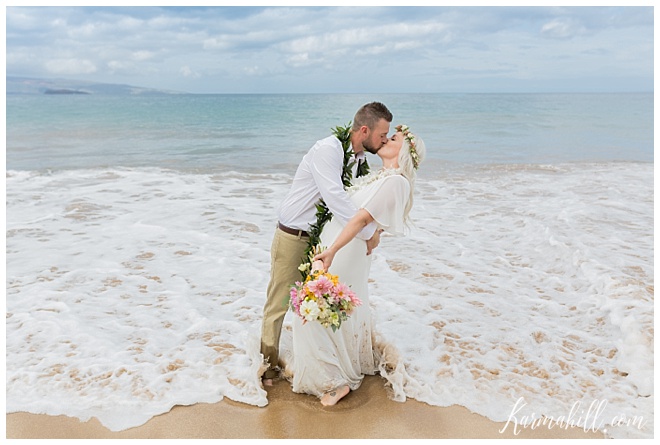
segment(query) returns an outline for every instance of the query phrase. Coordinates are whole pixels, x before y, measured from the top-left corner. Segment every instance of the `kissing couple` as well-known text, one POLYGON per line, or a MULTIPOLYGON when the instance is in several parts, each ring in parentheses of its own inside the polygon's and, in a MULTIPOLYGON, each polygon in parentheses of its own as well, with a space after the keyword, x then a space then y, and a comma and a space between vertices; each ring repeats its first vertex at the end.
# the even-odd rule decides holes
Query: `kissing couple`
POLYGON ((368 283, 372 252, 379 244, 382 231, 395 235, 403 235, 409 222, 417 171, 425 156, 425 143, 405 125, 398 125, 392 135, 388 136, 393 115, 383 103, 373 102, 364 105, 356 112, 350 130, 327 137, 316 142, 303 158, 297 169, 290 189, 277 210, 278 221, 271 248, 271 271, 262 321, 261 349, 266 369, 261 377, 264 385, 269 387, 281 372, 279 346, 282 326, 288 307, 287 303, 293 284, 300 280, 301 264, 308 255, 315 268, 329 272, 350 288, 362 304, 354 308, 338 329, 331 329, 315 321, 306 322, 298 316, 293 319, 291 361, 286 363, 286 373, 294 392, 314 395, 326 406, 334 405, 351 391, 359 387, 365 375, 374 375, 378 369, 378 358, 372 346, 372 322, 369 304, 368 283), (381 168, 364 175, 365 151, 378 156, 382 162, 381 168), (319 224, 317 213, 319 205, 325 206, 332 218, 325 224, 319 224), (319 229, 323 225, 318 240, 312 229, 319 229), (319 253, 319 246, 327 247, 319 253))

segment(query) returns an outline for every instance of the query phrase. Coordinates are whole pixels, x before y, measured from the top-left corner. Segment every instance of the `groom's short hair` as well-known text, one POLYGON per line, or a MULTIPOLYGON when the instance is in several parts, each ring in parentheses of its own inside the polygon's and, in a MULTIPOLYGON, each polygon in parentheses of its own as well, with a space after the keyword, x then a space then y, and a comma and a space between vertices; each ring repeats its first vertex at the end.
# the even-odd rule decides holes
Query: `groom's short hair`
POLYGON ((392 114, 386 106, 379 102, 372 102, 362 106, 356 113, 353 122, 353 130, 356 130, 363 126, 367 126, 371 130, 375 128, 375 126, 380 119, 384 119, 391 124, 393 118, 392 114))

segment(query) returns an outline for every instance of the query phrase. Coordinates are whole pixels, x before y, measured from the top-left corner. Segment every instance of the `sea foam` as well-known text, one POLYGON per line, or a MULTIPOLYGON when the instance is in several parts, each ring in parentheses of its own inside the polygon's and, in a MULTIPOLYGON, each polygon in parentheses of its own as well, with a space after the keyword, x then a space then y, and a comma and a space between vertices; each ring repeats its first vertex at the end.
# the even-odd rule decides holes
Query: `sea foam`
MULTIPOLYGON (((376 334, 397 360, 399 381, 390 381, 392 397, 400 401, 410 397, 436 406, 462 405, 495 421, 507 421, 519 399, 527 404, 517 415, 567 417, 572 407, 585 407, 597 400, 603 407, 594 421, 608 437, 653 438, 653 165, 648 163, 558 164, 554 165, 486 165, 418 180, 411 235, 402 238, 385 236, 374 255, 369 287, 376 334), (611 425, 616 417, 643 418, 644 427, 611 425)), ((135 427, 176 405, 217 402, 225 397, 259 407, 269 403, 259 381, 259 332, 269 270, 269 247, 275 227, 275 209, 291 183, 288 175, 221 173, 192 174, 154 168, 69 170, 46 174, 12 171, 7 173, 7 412, 21 411, 99 419, 111 431, 135 427)), ((283 336, 283 348, 289 347, 289 313, 283 336)))

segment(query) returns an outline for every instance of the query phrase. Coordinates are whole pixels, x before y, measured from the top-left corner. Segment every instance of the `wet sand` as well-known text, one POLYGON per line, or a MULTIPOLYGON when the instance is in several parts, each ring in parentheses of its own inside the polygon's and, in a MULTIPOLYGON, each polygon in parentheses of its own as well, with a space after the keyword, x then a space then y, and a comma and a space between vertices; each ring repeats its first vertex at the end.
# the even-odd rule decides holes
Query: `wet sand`
POLYGON ((35 439, 101 439, 105 438, 128 439, 176 439, 187 438, 262 439, 267 438, 280 439, 289 438, 312 439, 345 438, 435 439, 458 438, 551 438, 604 439, 602 433, 586 432, 581 428, 563 429, 557 427, 519 428, 519 434, 514 434, 512 423, 500 434, 506 423, 497 423, 459 406, 435 407, 410 399, 403 403, 395 402, 387 398, 382 378, 368 376, 359 390, 351 393, 333 407, 323 407, 315 397, 293 393, 288 382, 281 380, 268 389, 269 406, 261 408, 232 401, 227 399, 215 404, 198 404, 191 406, 176 406, 169 412, 151 419, 145 425, 118 432, 111 432, 94 419, 84 423, 75 418, 18 413, 6 414, 6 439, 30 438, 35 439))

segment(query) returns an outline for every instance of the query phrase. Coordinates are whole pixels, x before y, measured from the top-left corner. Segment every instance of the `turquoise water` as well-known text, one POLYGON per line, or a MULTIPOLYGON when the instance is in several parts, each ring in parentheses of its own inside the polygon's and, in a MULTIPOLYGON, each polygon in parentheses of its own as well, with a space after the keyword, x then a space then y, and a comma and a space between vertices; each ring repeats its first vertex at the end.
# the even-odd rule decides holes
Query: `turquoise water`
POLYGON ((227 170, 267 172, 274 171, 289 172, 314 142, 330 133, 330 128, 348 123, 359 106, 374 99, 384 102, 394 114, 393 125, 406 122, 426 142, 430 159, 441 165, 470 164, 554 164, 568 162, 638 161, 653 162, 653 94, 504 94, 320 95, 219 95, 111 96, 71 95, 7 96, 7 170, 52 170, 105 167, 157 167, 200 171, 227 170))

